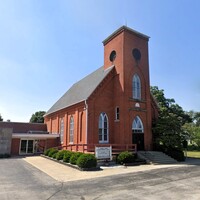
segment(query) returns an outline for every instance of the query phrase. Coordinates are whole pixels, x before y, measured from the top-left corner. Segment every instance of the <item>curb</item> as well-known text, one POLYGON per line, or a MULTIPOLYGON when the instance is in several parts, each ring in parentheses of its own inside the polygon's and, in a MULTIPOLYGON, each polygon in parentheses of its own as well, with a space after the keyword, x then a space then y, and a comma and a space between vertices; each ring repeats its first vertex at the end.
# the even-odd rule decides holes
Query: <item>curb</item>
POLYGON ((58 160, 44 155, 43 154, 39 155, 42 157, 53 161, 67 166, 78 170, 81 171, 96 171, 103 170, 99 167, 87 168, 81 168, 76 165, 73 165, 69 163, 63 162, 62 160, 58 160))
POLYGON ((149 164, 145 161, 139 161, 141 162, 129 163, 125 163, 122 165, 127 166, 136 166, 149 164))

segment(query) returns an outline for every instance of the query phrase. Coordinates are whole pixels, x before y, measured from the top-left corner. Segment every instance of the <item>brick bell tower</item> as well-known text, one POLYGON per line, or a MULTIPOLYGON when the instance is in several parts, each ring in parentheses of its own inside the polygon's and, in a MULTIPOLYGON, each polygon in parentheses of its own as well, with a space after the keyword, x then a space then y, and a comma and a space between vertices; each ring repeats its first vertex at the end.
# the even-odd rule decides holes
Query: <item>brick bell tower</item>
POLYGON ((150 89, 149 72, 148 49, 148 45, 149 37, 125 26, 122 26, 107 38, 103 41, 104 47, 104 69, 106 69, 113 65, 115 66, 116 74, 114 78, 114 86, 113 97, 114 101, 113 109, 118 109, 119 115, 119 119, 115 120, 113 125, 114 129, 114 133, 115 143, 131 144, 133 143, 137 144, 139 150, 152 150, 152 126, 151 103, 150 89))

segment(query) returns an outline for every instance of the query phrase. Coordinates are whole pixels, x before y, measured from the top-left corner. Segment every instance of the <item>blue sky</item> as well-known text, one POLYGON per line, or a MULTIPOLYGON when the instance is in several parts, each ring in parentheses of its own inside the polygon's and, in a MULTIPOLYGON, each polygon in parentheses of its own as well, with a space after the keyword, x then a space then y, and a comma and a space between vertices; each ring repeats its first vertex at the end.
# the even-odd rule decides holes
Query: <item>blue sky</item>
POLYGON ((149 47, 150 79, 151 85, 164 89, 166 98, 174 98, 179 105, 186 111, 192 110, 200 111, 200 80, 199 76, 200 68, 200 40, 199 36, 200 30, 200 14, 199 10, 200 4, 200 0, 87 0, 12 0, 0 0, 0 23, 1 27, 0 36, 0 84, 1 88, 0 101, 0 112, 4 120, 10 119, 11 121, 28 122, 32 114, 40 110, 47 111, 69 88, 74 83, 103 65, 103 48, 102 41, 113 32, 120 27, 124 25, 150 36, 149 47))

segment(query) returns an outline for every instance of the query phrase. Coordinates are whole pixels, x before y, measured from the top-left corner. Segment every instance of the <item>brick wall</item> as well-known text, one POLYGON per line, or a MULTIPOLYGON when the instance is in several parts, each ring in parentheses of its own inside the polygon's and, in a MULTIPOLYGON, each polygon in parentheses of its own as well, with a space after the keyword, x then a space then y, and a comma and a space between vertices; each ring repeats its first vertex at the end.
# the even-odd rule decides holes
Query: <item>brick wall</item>
POLYGON ((46 124, 34 123, 29 123, 13 122, 0 122, 0 128, 11 128, 13 129, 13 133, 26 133, 31 130, 34 131, 47 131, 47 127, 46 124))

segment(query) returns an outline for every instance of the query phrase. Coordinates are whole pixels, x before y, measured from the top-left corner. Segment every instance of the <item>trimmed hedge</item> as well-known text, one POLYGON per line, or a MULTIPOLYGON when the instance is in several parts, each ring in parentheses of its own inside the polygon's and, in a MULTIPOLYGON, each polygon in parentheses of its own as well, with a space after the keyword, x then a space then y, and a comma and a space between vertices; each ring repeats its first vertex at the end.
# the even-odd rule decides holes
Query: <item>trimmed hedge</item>
POLYGON ((53 160, 54 159, 56 159, 56 157, 59 152, 60 151, 57 152, 52 155, 53 160))
POLYGON ((86 169, 96 168, 97 166, 97 160, 95 156, 96 155, 91 154, 87 154, 79 152, 74 152, 67 150, 62 150, 58 151, 57 149, 51 148, 49 149, 47 149, 44 153, 44 155, 50 157, 54 158, 58 160, 63 160, 63 162, 69 163, 73 165, 77 165, 79 167, 83 169, 85 168, 86 169))
POLYGON ((127 151, 123 151, 125 152, 122 152, 118 155, 117 160, 118 163, 120 164, 129 163, 133 163, 135 161, 136 155, 135 155, 132 153, 127 151))
POLYGON ((69 163, 70 159, 70 157, 73 156, 71 155, 75 153, 67 150, 66 151, 64 154, 63 158, 63 162, 69 163))
POLYGON ((95 168, 97 165, 97 160, 93 154, 83 154, 78 158, 77 163, 77 165, 81 168, 95 168))
POLYGON ((52 148, 50 148, 46 150, 45 149, 44 154, 45 156, 49 156, 48 155, 52 148))
POLYGON ((48 155, 49 157, 53 157, 55 153, 56 154, 58 151, 58 150, 53 148, 49 151, 48 155))
POLYGON ((82 155, 83 155, 83 153, 77 152, 76 152, 72 154, 69 161, 70 163, 71 164, 76 165, 77 163, 78 158, 82 155))
POLYGON ((63 160, 64 155, 66 151, 67 150, 61 150, 57 152, 56 157, 57 160, 63 160))
POLYGON ((76 165, 81 168, 96 168, 97 166, 97 160, 95 156, 96 155, 91 154, 87 154, 79 152, 74 152, 67 150, 62 150, 58 151, 57 149, 51 148, 49 149, 47 149, 44 153, 44 155, 50 157, 54 158, 58 160, 63 160, 63 162, 69 163, 73 165, 76 165))

